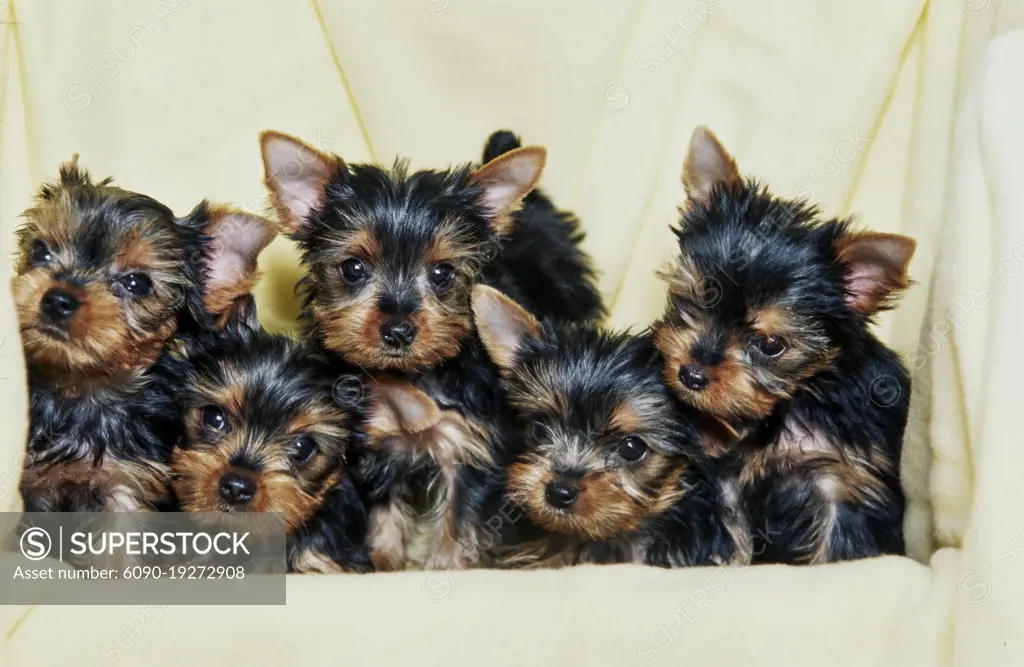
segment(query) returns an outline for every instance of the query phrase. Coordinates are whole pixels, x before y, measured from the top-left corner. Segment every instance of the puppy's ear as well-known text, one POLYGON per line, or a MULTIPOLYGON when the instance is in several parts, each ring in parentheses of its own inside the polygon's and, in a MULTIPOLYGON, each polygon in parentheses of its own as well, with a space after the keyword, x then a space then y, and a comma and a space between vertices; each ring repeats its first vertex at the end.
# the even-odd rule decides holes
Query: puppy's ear
POLYGON ((499 291, 484 285, 478 285, 474 287, 472 303, 474 320, 485 348, 493 362, 502 370, 509 370, 514 366, 524 343, 530 338, 537 339, 541 333, 538 322, 530 313, 499 291))
POLYGON ((420 433, 438 424, 441 418, 441 412, 434 400, 409 382, 385 379, 379 381, 372 386, 372 392, 368 414, 367 431, 372 436, 396 436, 420 433))
POLYGON ((512 230, 512 223, 509 215, 521 206, 523 198, 536 187, 546 162, 546 149, 538 146, 529 146, 509 151, 495 158, 473 172, 470 177, 470 182, 484 188, 483 204, 491 211, 493 230, 500 235, 508 235, 512 230))
POLYGON ((855 311, 866 314, 871 314, 890 308, 895 297, 910 285, 908 267, 916 248, 916 241, 910 237, 894 234, 871 232, 848 233, 836 242, 836 257, 845 267, 846 304, 855 311))
POLYGON ((690 201, 701 206, 707 206, 711 200, 712 193, 716 187, 729 188, 742 184, 742 180, 733 157, 726 151, 712 132, 706 126, 698 126, 693 133, 683 166, 682 179, 684 189, 690 201))
POLYGON ((260 137, 265 183, 271 194, 271 200, 280 217, 281 231, 290 236, 300 235, 310 224, 309 215, 323 205, 326 187, 331 178, 343 165, 340 158, 323 152, 298 139, 276 131, 264 131, 260 137))
POLYGON ((256 304, 252 294, 247 294, 236 299, 229 310, 225 312, 222 318, 221 328, 227 336, 247 341, 260 331, 261 327, 258 317, 256 304))
POLYGON ((257 276, 257 258, 261 251, 272 241, 276 234, 275 226, 269 220, 243 211, 220 205, 209 205, 203 232, 208 238, 206 242, 206 270, 203 282, 202 301, 204 310, 211 315, 226 313, 239 298, 250 293, 257 276))

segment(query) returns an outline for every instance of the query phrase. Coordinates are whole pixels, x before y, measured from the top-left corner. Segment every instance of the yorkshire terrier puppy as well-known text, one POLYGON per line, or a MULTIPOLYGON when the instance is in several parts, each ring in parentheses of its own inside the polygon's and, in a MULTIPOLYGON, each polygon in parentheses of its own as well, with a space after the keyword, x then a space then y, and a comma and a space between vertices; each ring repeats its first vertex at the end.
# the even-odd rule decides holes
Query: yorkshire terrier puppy
POLYGON ((332 389, 339 376, 322 354, 285 336, 262 331, 250 296, 239 300, 223 331, 203 336, 188 357, 190 366, 177 399, 186 430, 171 459, 173 486, 183 510, 195 512, 279 512, 284 515, 287 532, 287 565, 290 572, 364 572, 372 569, 366 547, 366 512, 347 470, 347 459, 357 447, 362 422, 359 393, 336 394, 332 389))
POLYGON ((680 258, 666 274, 670 295, 665 315, 654 327, 656 343, 665 360, 664 377, 679 398, 714 418, 735 437, 722 438, 711 448, 730 468, 735 493, 745 510, 754 536, 754 562, 815 563, 903 553, 902 521, 904 506, 898 467, 910 395, 909 377, 897 355, 874 336, 869 328, 876 313, 892 306, 895 297, 909 285, 907 270, 916 242, 903 236, 854 230, 848 220, 827 219, 808 203, 777 198, 755 181, 742 179, 733 159, 703 126, 694 133, 684 165, 683 182, 688 198, 677 230, 680 258))
POLYGON ((660 379, 661 367, 650 337, 604 332, 588 324, 540 322, 520 306, 493 288, 476 286, 473 305, 476 325, 491 359, 500 367, 502 384, 524 443, 520 456, 508 471, 508 498, 523 510, 524 520, 507 522, 495 562, 502 567, 527 567, 626 562, 667 567, 730 562, 736 549, 728 524, 730 518, 713 470, 702 460, 698 429, 691 411, 677 402, 660 379))
POLYGON ((574 217, 558 211, 536 187, 547 156, 543 147, 522 147, 511 132, 494 133, 485 150, 486 164, 474 170, 468 164, 443 171, 425 170, 411 173, 401 160, 390 170, 372 164, 348 164, 284 134, 268 131, 261 136, 266 182, 282 223, 282 230, 298 242, 308 274, 300 286, 314 334, 327 349, 368 370, 424 371, 460 354, 462 341, 471 333, 470 295, 474 283, 490 284, 510 294, 537 315, 579 320, 601 317, 603 308, 589 260, 578 247, 583 236, 574 217))
POLYGON ((179 385, 180 363, 173 352, 178 333, 212 326, 232 300, 252 287, 258 253, 276 234, 271 222, 204 201, 183 219, 176 219, 170 209, 150 197, 118 188, 107 179, 95 183, 77 164, 77 157, 61 167, 57 183, 43 185, 19 232, 19 259, 12 285, 29 376, 30 430, 21 488, 27 511, 145 510, 166 508, 172 501, 166 467, 179 429, 173 394, 179 385))

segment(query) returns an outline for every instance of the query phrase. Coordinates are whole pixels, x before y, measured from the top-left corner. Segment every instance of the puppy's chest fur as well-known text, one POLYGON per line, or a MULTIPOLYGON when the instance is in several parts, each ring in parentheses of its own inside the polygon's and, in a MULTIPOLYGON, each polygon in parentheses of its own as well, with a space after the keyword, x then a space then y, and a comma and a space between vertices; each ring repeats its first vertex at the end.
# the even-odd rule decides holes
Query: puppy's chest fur
POLYGON ((731 457, 726 487, 734 489, 734 503, 743 506, 737 510, 746 520, 751 536, 753 562, 777 560, 816 563, 834 560, 845 517, 861 508, 884 512, 891 503, 891 490, 887 485, 887 476, 891 476, 893 464, 878 445, 863 447, 844 443, 826 428, 788 414, 774 425, 748 433, 731 457))
POLYGON ((374 570, 366 543, 367 527, 367 518, 364 505, 351 479, 346 476, 340 479, 326 495, 322 504, 311 517, 296 529, 289 532, 287 542, 287 559, 289 572, 311 572, 322 573, 345 572, 368 572, 374 570))
POLYGON ((25 471, 21 482, 27 508, 75 510, 108 510, 133 511, 165 507, 172 501, 167 478, 171 450, 180 430, 177 407, 172 399, 176 384, 172 375, 151 368, 118 386, 88 389, 78 395, 66 396, 36 376, 30 383, 30 423, 25 471))
MULTIPOLYGON (((491 508, 496 507, 503 487, 503 458, 495 423, 467 398, 465 383, 433 371, 415 378, 414 384, 436 402, 442 413, 438 424, 422 432, 384 438, 378 443, 393 480, 383 501, 371 510, 370 546, 378 569, 420 568, 427 569, 467 568, 486 558, 490 546, 480 539, 483 522, 491 508)), ((471 391, 481 391, 485 387, 477 386, 471 391)))
POLYGON ((31 390, 31 425, 28 445, 30 453, 47 458, 94 458, 106 455, 121 458, 140 456, 159 459, 166 452, 161 434, 156 433, 152 422, 146 418, 153 399, 160 403, 160 393, 151 391, 149 378, 142 377, 128 388, 90 390, 78 396, 65 397, 46 387, 34 383, 31 390))
POLYGON ((754 484, 773 473, 789 473, 801 468, 808 468, 818 477, 828 477, 827 467, 844 463, 844 454, 821 430, 795 423, 782 422, 776 429, 766 432, 752 432, 745 438, 742 446, 744 450, 740 457, 740 473, 739 480, 742 486, 754 484))

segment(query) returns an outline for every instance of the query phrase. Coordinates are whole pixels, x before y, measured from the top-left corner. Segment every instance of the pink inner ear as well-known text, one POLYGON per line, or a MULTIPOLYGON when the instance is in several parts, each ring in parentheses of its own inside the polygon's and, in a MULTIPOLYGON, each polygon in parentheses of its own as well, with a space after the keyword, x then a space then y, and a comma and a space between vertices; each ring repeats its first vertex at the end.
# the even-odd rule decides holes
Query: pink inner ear
POLYGON ((381 380, 374 388, 374 395, 370 412, 370 426, 379 433, 390 435, 412 434, 421 432, 433 427, 440 421, 441 411, 435 402, 423 392, 407 382, 387 380, 381 380))
POLYGON ((498 213, 504 211, 517 201, 521 189, 518 185, 514 184, 498 182, 484 182, 485 189, 484 202, 492 211, 498 213))
POLYGON ((215 239, 211 243, 208 271, 208 291, 213 288, 228 284, 245 274, 247 268, 243 258, 225 247, 225 240, 215 239))
POLYGON ((283 136, 273 135, 266 138, 263 147, 263 154, 268 183, 280 205, 287 209, 292 220, 297 223, 305 219, 310 212, 322 205, 324 197, 324 190, 331 177, 334 166, 331 161, 302 143, 283 136))
POLYGON ((255 268, 258 255, 267 244, 273 239, 274 231, 269 222, 261 218, 241 213, 228 213, 214 222, 210 231, 211 238, 207 277, 207 292, 232 285, 249 277, 255 268))
POLYGON ((874 232, 859 232, 847 235, 837 242, 837 258, 846 265, 846 304, 856 311, 869 314, 886 307, 892 294, 909 286, 907 270, 916 246, 913 239, 899 235, 874 232))
POLYGON ((846 304, 853 309, 864 312, 869 312, 885 295, 885 291, 881 283, 884 273, 877 267, 862 264, 849 266, 846 278, 846 287, 847 293, 845 297, 846 304))
POLYGON ((684 164, 683 175, 684 188, 691 199, 700 202, 707 202, 713 189, 717 185, 728 187, 739 183, 741 179, 734 159, 722 146, 712 132, 704 126, 698 126, 693 134, 684 164))
POLYGON ((539 324, 531 314, 498 290, 479 284, 474 289, 472 306, 474 314, 474 320, 485 348, 492 361, 500 368, 509 370, 514 364, 519 350, 527 337, 536 338, 539 334, 539 324))
POLYGON ((478 169, 471 177, 472 181, 485 187, 484 203, 495 213, 502 213, 514 206, 535 187, 545 164, 546 153, 543 148, 530 146, 518 149, 500 156, 478 169))
POLYGON ((402 430, 399 422, 399 418, 394 408, 390 402, 380 396, 377 396, 371 401, 368 413, 368 425, 370 430, 382 435, 388 435, 393 436, 401 434, 402 430))

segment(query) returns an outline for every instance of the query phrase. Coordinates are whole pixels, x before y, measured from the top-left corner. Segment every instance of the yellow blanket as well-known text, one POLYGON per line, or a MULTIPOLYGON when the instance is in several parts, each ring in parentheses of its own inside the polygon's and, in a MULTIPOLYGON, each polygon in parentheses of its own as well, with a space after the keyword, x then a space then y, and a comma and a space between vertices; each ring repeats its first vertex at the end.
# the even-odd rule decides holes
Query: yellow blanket
MULTIPOLYGON (((37 184, 75 151, 89 169, 185 211, 204 196, 258 210, 265 206, 256 136, 261 129, 279 128, 353 161, 408 156, 417 167, 478 159, 484 137, 503 126, 550 150, 543 184, 557 202, 582 216, 615 325, 643 326, 660 311, 665 291, 653 272, 674 250, 668 227, 682 196, 678 173, 687 139, 698 122, 711 126, 747 172, 763 178, 780 194, 811 198, 836 216, 857 212, 866 226, 917 236, 920 246, 910 272, 919 284, 878 330, 914 367, 915 387, 903 469, 910 507, 906 526, 911 556, 811 568, 766 567, 665 571, 623 566, 547 572, 473 572, 289 578, 287 608, 1 607, 0 665, 297 663, 302 664, 597 664, 962 665, 1024 665, 1024 562, 1024 451, 1015 427, 1024 363, 1017 332, 1024 330, 1024 216, 1014 197, 1024 181, 1024 91, 1020 84, 1024 20, 1022 0, 520 0, 505 2, 458 0, 262 2, 8 0, 0 5, 0 255, 11 258, 17 218, 37 184)), ((27 400, 11 295, 0 289, 0 509, 15 509, 27 400)), ((260 261, 265 277, 257 292, 263 317, 273 329, 292 327, 296 308, 291 289, 300 274, 290 242, 279 238, 260 261)), ((11 262, 3 261, 0 280, 9 281, 11 262)))

